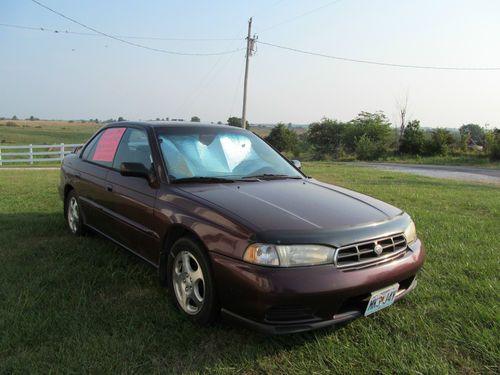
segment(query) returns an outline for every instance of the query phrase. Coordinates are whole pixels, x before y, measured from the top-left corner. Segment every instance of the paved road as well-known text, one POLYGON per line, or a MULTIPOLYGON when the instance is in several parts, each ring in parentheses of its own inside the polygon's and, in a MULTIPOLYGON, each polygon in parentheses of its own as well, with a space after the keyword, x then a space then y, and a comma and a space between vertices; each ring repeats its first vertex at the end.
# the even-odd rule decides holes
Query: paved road
POLYGON ((425 176, 466 181, 471 181, 493 183, 500 185, 500 169, 489 169, 476 167, 458 166, 429 165, 413 164, 389 163, 366 163, 357 163, 355 165, 372 167, 383 170, 399 172, 411 173, 425 176))

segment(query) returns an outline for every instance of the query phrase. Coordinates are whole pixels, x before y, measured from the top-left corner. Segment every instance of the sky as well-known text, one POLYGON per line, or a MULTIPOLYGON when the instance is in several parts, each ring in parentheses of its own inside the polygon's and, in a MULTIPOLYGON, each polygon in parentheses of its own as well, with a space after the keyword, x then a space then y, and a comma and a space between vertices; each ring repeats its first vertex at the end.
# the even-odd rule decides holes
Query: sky
MULTIPOLYGON (((226 121, 229 116, 241 116, 247 20, 253 15, 253 31, 260 41, 329 55, 401 64, 468 67, 500 67, 500 0, 267 0, 238 1, 202 0, 105 0, 39 0, 44 4, 78 21, 110 35, 174 38, 183 40, 126 39, 152 48, 189 53, 235 52, 212 56, 184 56, 161 53, 133 46, 102 36, 68 34, 0 27, 0 116, 34 117, 53 119, 125 118, 135 120, 200 117, 204 121, 226 121)), ((399 68, 352 63, 296 53, 257 43, 257 52, 250 58, 247 116, 251 123, 284 123, 307 124, 325 117, 348 121, 362 111, 384 111, 390 120, 396 121, 399 106, 407 97, 409 119, 420 119, 422 126, 458 127, 469 122, 500 128, 500 71, 449 71, 399 68)), ((0 23, 86 33, 90 31, 42 8, 29 0, 0 0, 0 23)))

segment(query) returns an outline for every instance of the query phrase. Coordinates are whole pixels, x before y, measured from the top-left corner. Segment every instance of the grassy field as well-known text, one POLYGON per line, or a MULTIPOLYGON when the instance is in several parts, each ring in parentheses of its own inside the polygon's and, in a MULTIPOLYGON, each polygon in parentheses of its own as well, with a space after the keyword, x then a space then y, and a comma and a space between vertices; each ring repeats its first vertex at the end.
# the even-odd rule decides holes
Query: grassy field
POLYGON ((427 247, 427 261, 420 275, 418 288, 402 301, 370 318, 359 319, 342 327, 283 337, 266 337, 224 321, 206 329, 189 323, 167 301, 167 292, 158 285, 155 270, 97 235, 78 239, 68 235, 62 215, 62 205, 57 194, 58 171, 0 171, 0 373, 211 373, 222 374, 427 373, 498 373, 500 369, 499 289, 498 278, 500 231, 500 192, 499 188, 323 163, 307 163, 304 170, 314 177, 373 195, 407 210, 414 217, 420 235, 427 247))
POLYGON ((0 146, 5 145, 50 144, 68 143, 66 144, 82 143, 86 141, 90 136, 103 125, 89 122, 84 123, 80 122, 58 121, 28 121, 18 120, 16 121, 4 120, 0 122, 0 146))
MULTIPOLYGON (((0 120, 0 145, 9 145, 18 144, 23 145, 30 144, 71 143, 83 143, 96 131, 103 125, 101 123, 73 121, 55 121, 37 120, 33 121, 25 120, 0 120)), ((250 130, 265 138, 269 133, 271 128, 250 127, 250 130)), ((297 129, 299 134, 304 132, 306 129, 297 129)))

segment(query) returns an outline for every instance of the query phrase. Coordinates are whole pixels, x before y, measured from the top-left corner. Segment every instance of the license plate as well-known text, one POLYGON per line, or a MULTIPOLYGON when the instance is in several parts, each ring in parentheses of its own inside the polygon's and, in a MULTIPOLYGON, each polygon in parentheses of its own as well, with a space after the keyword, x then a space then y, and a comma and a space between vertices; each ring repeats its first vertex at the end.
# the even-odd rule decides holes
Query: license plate
POLYGON ((364 315, 367 316, 375 312, 392 305, 395 299, 397 292, 399 288, 399 284, 397 283, 386 288, 376 291, 372 292, 371 297, 369 301, 364 315))

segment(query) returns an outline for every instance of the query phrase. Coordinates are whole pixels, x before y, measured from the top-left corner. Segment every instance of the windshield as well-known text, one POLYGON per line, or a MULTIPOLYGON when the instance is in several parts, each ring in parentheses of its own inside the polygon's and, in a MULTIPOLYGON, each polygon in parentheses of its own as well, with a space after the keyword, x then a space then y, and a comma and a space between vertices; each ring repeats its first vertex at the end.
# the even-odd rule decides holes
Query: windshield
POLYGON ((233 179, 238 179, 256 176, 261 177, 272 176, 302 178, 301 174, 268 145, 253 133, 239 129, 217 128, 213 127, 201 128, 197 127, 175 128, 165 128, 158 129, 158 135, 161 149, 166 165, 170 179, 180 179, 196 177, 211 177, 233 179))

